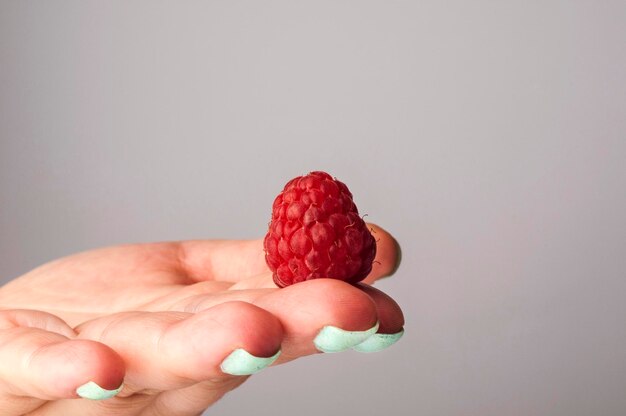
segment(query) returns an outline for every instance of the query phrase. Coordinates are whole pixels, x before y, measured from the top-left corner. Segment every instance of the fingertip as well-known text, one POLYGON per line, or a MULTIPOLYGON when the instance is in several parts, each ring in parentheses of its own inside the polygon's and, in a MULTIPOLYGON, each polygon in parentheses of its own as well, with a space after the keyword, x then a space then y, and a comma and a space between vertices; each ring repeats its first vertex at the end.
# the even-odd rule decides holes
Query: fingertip
POLYGON ((238 347, 257 357, 273 357, 280 348, 284 334, 282 326, 278 318, 266 310, 250 303, 241 301, 229 301, 212 308, 215 315, 233 330, 233 337, 237 339, 238 347))
POLYGON ((398 303, 391 297, 377 288, 365 284, 360 283, 356 286, 368 295, 376 305, 379 318, 380 325, 378 333, 392 334, 400 332, 403 328, 405 323, 404 315, 402 310, 398 303))
POLYGON ((378 279, 391 276, 396 273, 401 264, 402 256, 402 251, 399 242, 394 238, 392 234, 387 231, 383 228, 373 223, 368 223, 373 235, 377 242, 377 251, 371 273, 364 281, 368 283, 371 283, 378 279))
POLYGON ((125 372, 125 366, 121 357, 108 346, 94 341, 86 340, 70 340, 43 346, 31 360, 31 371, 41 377, 37 382, 47 394, 55 398, 67 398, 84 397, 94 399, 94 390, 85 388, 94 384, 107 391, 116 391, 122 385, 125 372))
POLYGON ((107 345, 95 341, 87 340, 76 340, 77 344, 79 342, 83 344, 84 351, 83 353, 86 360, 84 374, 84 378, 91 382, 95 383, 102 388, 109 391, 119 389, 123 382, 125 374, 125 363, 120 355, 107 345))
POLYGON ((258 371, 274 362, 280 353, 283 336, 283 329, 279 320, 268 311, 246 302, 238 301, 229 301, 201 311, 169 328, 161 342, 169 367, 176 375, 199 381, 225 375, 248 375, 258 371))

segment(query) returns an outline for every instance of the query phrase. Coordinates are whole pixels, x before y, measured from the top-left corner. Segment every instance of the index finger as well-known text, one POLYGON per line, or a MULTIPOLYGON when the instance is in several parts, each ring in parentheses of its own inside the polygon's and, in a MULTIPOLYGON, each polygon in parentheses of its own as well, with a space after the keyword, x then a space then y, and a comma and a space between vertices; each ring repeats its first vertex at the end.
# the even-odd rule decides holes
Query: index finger
MULTIPOLYGON (((197 282, 211 280, 218 280, 236 283, 249 278, 270 272, 269 268, 266 264, 262 238, 253 240, 195 240, 179 242, 180 262, 182 267, 190 279, 197 282)), ((377 242, 377 252, 372 271, 365 281, 369 283, 392 274, 397 270, 401 257, 399 244, 391 234, 379 226, 369 223, 368 224, 377 242)))

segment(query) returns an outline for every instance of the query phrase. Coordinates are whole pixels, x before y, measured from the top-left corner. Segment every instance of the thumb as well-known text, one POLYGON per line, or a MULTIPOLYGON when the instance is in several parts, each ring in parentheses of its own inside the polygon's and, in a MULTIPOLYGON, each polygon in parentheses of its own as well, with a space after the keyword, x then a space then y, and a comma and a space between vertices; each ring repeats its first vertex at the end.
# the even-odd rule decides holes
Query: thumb
POLYGON ((0 310, 0 386, 0 397, 9 397, 3 405, 10 403, 17 407, 12 413, 22 414, 40 405, 43 400, 84 397, 91 399, 101 399, 111 397, 119 392, 125 373, 124 363, 119 355, 109 347, 94 341, 73 339, 77 334, 61 319, 51 314, 39 311, 17 309, 15 310, 0 310))

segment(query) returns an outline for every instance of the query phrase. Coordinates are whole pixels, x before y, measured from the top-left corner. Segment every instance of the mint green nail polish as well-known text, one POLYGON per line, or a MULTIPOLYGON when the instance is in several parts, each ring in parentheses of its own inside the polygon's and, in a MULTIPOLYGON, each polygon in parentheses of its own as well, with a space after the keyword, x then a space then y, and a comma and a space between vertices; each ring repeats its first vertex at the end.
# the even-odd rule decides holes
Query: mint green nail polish
POLYGON ((380 334, 378 333, 371 336, 361 343, 353 347, 355 351, 367 353, 380 351, 390 346, 395 343, 404 335, 404 329, 399 332, 394 334, 380 334))
POLYGON ((236 349, 221 363, 220 367, 223 372, 233 375, 248 375, 253 374, 265 368, 273 363, 279 356, 281 351, 279 350, 273 357, 257 357, 249 353, 243 349, 236 349))
POLYGON ((108 390, 104 389, 94 382, 91 381, 77 388, 76 392, 80 397, 92 400, 101 400, 108 399, 117 395, 121 391, 123 384, 116 389, 112 390, 108 390))
POLYGON ((365 331, 347 331, 334 326, 325 326, 318 334, 314 340, 314 344, 319 351, 327 353, 334 352, 341 352, 349 349, 361 343, 374 334, 375 334, 379 326, 378 321, 375 326, 365 331))

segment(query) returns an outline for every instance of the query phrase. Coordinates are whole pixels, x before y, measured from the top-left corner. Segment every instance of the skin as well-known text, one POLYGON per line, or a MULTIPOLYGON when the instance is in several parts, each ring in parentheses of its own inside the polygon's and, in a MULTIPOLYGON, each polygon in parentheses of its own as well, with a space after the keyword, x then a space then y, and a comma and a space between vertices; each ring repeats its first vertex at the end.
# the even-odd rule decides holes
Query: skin
POLYGON ((404 325, 402 310, 390 297, 370 285, 378 279, 392 274, 397 268, 400 256, 397 242, 383 228, 370 224, 378 241, 378 251, 372 272, 364 282, 354 286, 332 279, 319 279, 277 289, 264 260, 262 240, 230 241, 191 241, 118 246, 81 253, 56 260, 35 269, 0 288, 0 392, 0 407, 5 415, 48 415, 71 414, 108 415, 198 415, 226 393, 242 384, 250 376, 232 376, 221 371, 220 364, 234 349, 241 348, 258 357, 272 357, 279 349, 283 351, 274 365, 280 365, 301 357, 318 353, 312 340, 324 326, 331 325, 350 331, 365 331, 379 322, 379 333, 398 333, 404 325), (91 380, 109 391, 125 384, 117 397, 99 401, 78 398, 76 388, 91 380))

